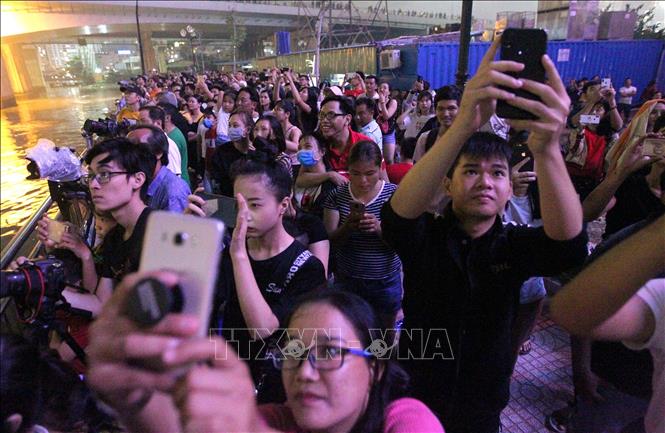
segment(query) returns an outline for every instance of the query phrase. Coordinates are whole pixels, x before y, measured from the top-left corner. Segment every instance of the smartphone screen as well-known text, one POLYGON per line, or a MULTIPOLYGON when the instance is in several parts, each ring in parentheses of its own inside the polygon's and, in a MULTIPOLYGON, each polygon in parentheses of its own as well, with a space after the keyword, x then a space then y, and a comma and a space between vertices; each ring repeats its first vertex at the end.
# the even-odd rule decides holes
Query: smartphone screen
POLYGON ((205 337, 208 333, 208 327, 219 262, 222 250, 223 223, 216 220, 162 211, 153 211, 149 216, 143 242, 139 271, 166 270, 174 271, 181 275, 179 287, 182 298, 182 313, 197 315, 201 324, 196 336, 205 337))
POLYGON ((665 138, 648 138, 644 140, 642 147, 643 149, 643 155, 647 156, 656 157, 665 157, 665 138))
POLYGON ((195 194, 197 195, 205 200, 206 202, 203 209, 207 217, 218 219, 224 223, 227 228, 234 228, 236 224, 238 207, 237 206, 237 200, 231 197, 203 192, 195 194))
POLYGON ((353 219, 360 219, 364 216, 365 210, 365 204, 361 202, 357 201, 352 201, 350 204, 350 217, 353 219))
MULTIPOLYGON (((517 73, 507 73, 516 78, 523 78, 543 83, 545 79, 545 71, 542 65, 542 56, 546 53, 547 45, 547 35, 543 29, 523 29, 507 28, 501 36, 501 60, 509 60, 524 63, 524 69, 517 73)), ((536 119, 534 115, 524 110, 512 106, 502 100, 498 100, 496 111, 498 117, 510 119, 536 119)), ((536 95, 521 89, 502 88, 521 97, 533 100, 541 100, 536 95)))

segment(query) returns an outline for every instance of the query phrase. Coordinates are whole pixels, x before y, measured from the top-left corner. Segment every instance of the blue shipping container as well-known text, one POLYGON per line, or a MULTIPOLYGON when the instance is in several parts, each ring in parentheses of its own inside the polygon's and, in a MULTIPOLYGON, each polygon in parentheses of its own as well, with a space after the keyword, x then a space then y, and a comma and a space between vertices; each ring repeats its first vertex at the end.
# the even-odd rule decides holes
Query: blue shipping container
MULTIPOLYGON (((650 80, 656 79, 665 43, 659 40, 637 40, 633 41, 553 41, 548 43, 548 54, 553 60, 565 84, 572 78, 591 77, 595 75, 612 78, 613 84, 616 89, 622 86, 625 77, 631 77, 634 85, 638 88, 638 96, 650 80)), ((418 62, 416 71, 402 70, 403 74, 421 74, 435 89, 448 84, 454 84, 458 58, 459 43, 429 43, 418 46, 418 62)), ((490 43, 471 43, 469 51, 469 77, 474 75, 490 43)), ((659 88, 663 88, 663 83, 659 83, 659 88)))

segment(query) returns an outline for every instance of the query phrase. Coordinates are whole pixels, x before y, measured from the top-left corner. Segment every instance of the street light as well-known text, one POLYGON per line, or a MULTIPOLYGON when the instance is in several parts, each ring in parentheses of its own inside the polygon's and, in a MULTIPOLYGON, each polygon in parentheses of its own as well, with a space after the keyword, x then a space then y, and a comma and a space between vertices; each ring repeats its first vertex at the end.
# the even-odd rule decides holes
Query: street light
MULTIPOLYGON (((186 27, 181 29, 180 32, 181 37, 189 39, 192 56, 193 68, 195 72, 197 68, 197 63, 195 53, 194 44, 194 40, 198 40, 198 46, 201 47, 201 34, 197 32, 195 28, 191 25, 187 25, 186 27)), ((204 71, 205 67, 203 56, 201 57, 202 67, 204 71)))

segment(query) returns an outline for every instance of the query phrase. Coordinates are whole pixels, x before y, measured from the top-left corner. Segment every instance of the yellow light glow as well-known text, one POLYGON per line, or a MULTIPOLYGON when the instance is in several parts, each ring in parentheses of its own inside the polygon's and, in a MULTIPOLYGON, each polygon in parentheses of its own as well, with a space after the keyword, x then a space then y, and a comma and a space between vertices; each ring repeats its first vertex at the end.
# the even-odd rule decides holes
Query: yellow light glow
POLYGON ((21 81, 20 76, 9 45, 3 44, 1 48, 3 65, 8 74, 10 83, 14 93, 24 93, 24 88, 21 81))

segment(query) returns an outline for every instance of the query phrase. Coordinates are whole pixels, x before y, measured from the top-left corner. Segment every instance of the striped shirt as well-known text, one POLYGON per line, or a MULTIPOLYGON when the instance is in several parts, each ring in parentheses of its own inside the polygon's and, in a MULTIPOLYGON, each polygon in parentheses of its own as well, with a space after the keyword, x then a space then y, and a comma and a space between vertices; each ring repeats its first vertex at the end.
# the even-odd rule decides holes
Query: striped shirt
MULTIPOLYGON (((382 279, 390 276, 401 269, 401 263, 395 251, 383 242, 382 238, 375 233, 367 233, 355 230, 349 237, 346 243, 334 251, 337 266, 339 271, 351 277, 367 279, 382 279)), ((339 226, 343 225, 349 217, 350 211, 350 203, 355 200, 350 190, 350 182, 332 190, 324 204, 324 208, 339 212, 339 226)), ((383 185, 376 197, 366 204, 366 213, 373 214, 379 221, 381 209, 397 189, 396 185, 382 181, 383 185)))

